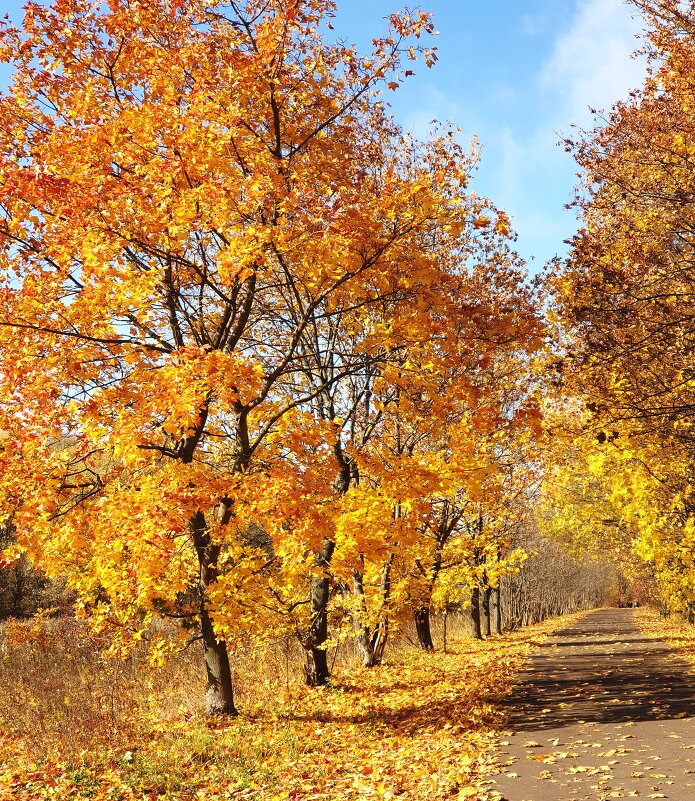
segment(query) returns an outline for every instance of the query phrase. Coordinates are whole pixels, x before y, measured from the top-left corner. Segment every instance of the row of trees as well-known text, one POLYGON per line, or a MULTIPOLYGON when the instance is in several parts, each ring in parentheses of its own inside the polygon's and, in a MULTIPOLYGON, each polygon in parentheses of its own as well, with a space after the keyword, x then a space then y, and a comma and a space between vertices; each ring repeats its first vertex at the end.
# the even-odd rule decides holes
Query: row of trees
POLYGON ((554 616, 560 616, 600 607, 618 600, 616 591, 622 575, 616 563, 609 559, 597 560, 594 555, 570 555, 567 550, 555 541, 539 537, 538 532, 529 532, 523 540, 523 549, 530 554, 519 572, 503 578, 501 582, 501 621, 503 629, 513 629, 529 625, 554 616))
POLYGON ((695 289, 695 219, 693 215, 693 148, 695 144, 695 119, 692 106, 692 76, 695 69, 695 15, 690 5, 672 0, 632 0, 647 22, 645 46, 652 67, 643 87, 615 107, 601 126, 567 142, 584 173, 576 198, 585 224, 574 240, 569 261, 552 279, 557 319, 562 328, 563 352, 557 364, 565 393, 573 397, 554 428, 564 436, 564 470, 554 469, 547 495, 547 518, 555 529, 566 529, 570 516, 575 542, 617 553, 636 579, 634 554, 651 563, 662 602, 672 609, 690 610, 695 599, 695 507, 693 463, 695 394, 693 300, 695 289))
POLYGON ((0 104, 0 511, 15 533, 7 558, 25 554, 50 576, 65 576, 91 626, 112 631, 115 652, 148 638, 152 659, 164 659, 182 640, 152 633, 152 621, 164 616, 180 622, 182 636, 203 639, 210 714, 235 714, 227 643, 298 637, 306 653, 306 680, 317 686, 328 680, 327 644, 350 629, 365 667, 380 663, 393 621, 413 617, 420 646, 433 650, 430 614, 469 604, 477 637, 606 601, 618 578, 610 564, 573 560, 544 536, 615 558, 629 578, 639 575, 635 554, 653 563, 664 591, 683 605, 692 602, 691 374, 688 77, 694 54, 695 22, 676 1, 637 2, 649 22, 654 71, 643 91, 617 107, 605 126, 572 143, 587 180, 577 199, 586 218, 567 265, 547 278, 554 314, 545 322, 540 287, 527 281, 511 245, 508 217, 469 188, 478 158, 443 127, 424 142, 404 134, 387 114, 381 92, 396 89, 418 60, 432 65, 431 20, 425 13, 395 15, 367 57, 325 36, 334 8, 331 0, 169 0, 135 7, 124 0, 97 7, 86 0, 59 0, 52 6, 27 5, 23 30, 2 25, 0 58, 12 64, 15 79, 0 104))
MULTIPOLYGON (((530 375, 545 332, 532 288, 525 283, 510 245, 506 215, 467 188, 477 160, 445 129, 421 143, 402 133, 387 115, 379 92, 397 87, 409 61, 436 59, 424 41, 433 26, 427 14, 400 14, 366 57, 319 34, 334 8, 328 0, 247 1, 189 0, 140 5, 61 0, 50 7, 28 4, 22 31, 3 24, 0 57, 14 67, 13 85, 0 99, 1 508, 16 530, 16 548, 51 575, 65 575, 94 628, 110 627, 117 650, 150 636, 153 617, 169 616, 203 640, 210 714, 235 714, 227 645, 242 633, 264 640, 296 633, 306 650, 309 683, 326 682, 329 609, 342 604, 352 620, 366 666, 380 661, 393 613, 412 608, 426 648, 429 611, 478 591, 486 596, 519 561, 508 536, 514 501, 528 492, 538 416, 530 375)), ((160 659, 180 644, 163 636, 150 642, 151 658, 160 659)))

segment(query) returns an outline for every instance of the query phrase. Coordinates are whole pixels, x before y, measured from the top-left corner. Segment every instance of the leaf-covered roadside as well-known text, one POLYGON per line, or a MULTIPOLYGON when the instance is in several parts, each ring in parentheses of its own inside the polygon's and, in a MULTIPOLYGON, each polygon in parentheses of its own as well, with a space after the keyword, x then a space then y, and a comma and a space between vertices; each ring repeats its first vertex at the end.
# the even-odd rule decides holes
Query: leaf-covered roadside
MULTIPOLYGON (((485 781, 492 762, 492 743, 503 715, 498 702, 509 693, 515 674, 526 655, 546 633, 567 619, 557 619, 480 643, 470 638, 455 639, 451 653, 433 655, 402 649, 391 663, 375 670, 337 671, 335 685, 320 691, 294 686, 279 694, 275 682, 257 682, 268 689, 245 702, 250 713, 226 726, 212 727, 200 716, 181 709, 167 718, 159 708, 146 715, 144 702, 115 737, 106 731, 92 731, 90 748, 72 754, 55 730, 46 729, 56 741, 41 755, 28 733, 0 737, 0 798, 15 801, 46 799, 92 799, 96 801, 138 801, 248 798, 266 801, 304 799, 380 799, 495 798, 485 781)), ((4 681, 11 677, 12 650, 4 658, 4 681)), ((63 676, 66 687, 52 690, 69 694, 70 675, 63 676)))
POLYGON ((660 611, 652 607, 643 607, 635 611, 635 621, 645 635, 656 640, 663 640, 677 650, 679 656, 695 670, 695 627, 687 623, 684 618, 677 614, 668 614, 665 618, 661 615, 660 611))

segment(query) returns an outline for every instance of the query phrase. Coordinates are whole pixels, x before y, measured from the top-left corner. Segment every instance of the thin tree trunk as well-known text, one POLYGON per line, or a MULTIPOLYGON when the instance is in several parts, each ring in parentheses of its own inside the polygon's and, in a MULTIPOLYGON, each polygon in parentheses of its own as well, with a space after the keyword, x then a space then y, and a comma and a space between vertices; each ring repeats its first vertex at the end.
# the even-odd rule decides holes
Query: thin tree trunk
POLYGON ((486 571, 483 574, 483 588, 481 597, 482 599, 482 624, 483 634, 487 637, 491 635, 491 626, 490 603, 491 595, 492 591, 488 583, 488 579, 486 571))
POLYGON ((420 646, 425 651, 434 652, 434 647, 431 634, 430 619, 430 610, 428 606, 423 606, 416 610, 414 615, 417 635, 420 646))
POLYGON ((372 636, 371 643, 376 665, 381 665, 388 638, 389 628, 389 612, 391 581, 391 571, 393 560, 393 553, 391 553, 387 561, 382 568, 381 587, 381 607, 378 621, 372 636))
POLYGON ((416 564, 423 576, 427 576, 427 583, 421 605, 414 610, 414 617, 419 645, 423 650, 431 652, 435 651, 431 633, 430 606, 435 585, 441 570, 443 550, 450 535, 452 528, 449 524, 449 518, 444 515, 439 528, 433 558, 432 565, 428 573, 418 560, 416 564))
MULTIPOLYGON (((306 652, 305 673, 307 685, 316 687, 325 685, 330 677, 326 651, 324 646, 328 637, 328 605, 330 594, 330 578, 329 569, 336 543, 324 538, 321 549, 314 562, 321 570, 320 574, 314 576, 311 581, 310 594, 310 628, 302 642, 306 652)), ((345 456, 339 437, 335 442, 333 448, 339 470, 333 486, 338 494, 343 495, 348 491, 352 478, 352 461, 345 456)))
POLYGON ((309 631, 305 641, 306 657, 305 671, 307 684, 311 686, 323 686, 327 683, 329 676, 326 650, 324 646, 328 636, 328 605, 330 586, 330 578, 328 570, 335 547, 335 543, 325 538, 320 552, 317 556, 315 562, 322 572, 311 579, 310 609, 311 619, 309 631))
POLYGON ((500 586, 498 585, 492 591, 491 605, 492 625, 493 633, 499 635, 502 633, 502 606, 500 586))
POLYGON ((492 634, 491 621, 491 601, 492 589, 489 587, 485 587, 482 593, 482 627, 484 636, 488 637, 492 634))
POLYGON ((480 588, 477 586, 473 586, 471 594, 471 616, 473 624, 473 633, 475 637, 481 640, 483 639, 483 634, 481 624, 480 601, 480 588))
POLYGON ((198 512, 191 517, 190 526, 199 563, 199 611, 207 677, 207 686, 205 700, 206 713, 211 716, 238 715, 234 705, 232 676, 226 643, 216 637, 213 623, 209 615, 207 604, 207 588, 217 580, 217 559, 219 555, 219 546, 212 543, 208 531, 205 517, 202 512, 198 512))
MULTIPOLYGON (((479 578, 476 571, 475 585, 473 586, 471 594, 471 614, 473 625, 473 632, 475 637, 480 640, 484 639, 481 621, 481 590, 479 582, 479 578)), ((473 556, 473 563, 475 567, 481 566, 484 562, 482 553, 478 544, 475 545, 473 556)), ((477 521, 476 532, 476 536, 477 544, 481 542, 484 523, 482 513, 479 513, 477 521)))
POLYGON ((18 618, 22 618, 22 604, 24 588, 24 577, 22 573, 23 563, 26 557, 22 556, 11 568, 13 574, 14 582, 12 604, 12 616, 18 618))
POLYGON ((353 625, 355 632, 355 640, 358 651, 363 667, 373 667, 375 664, 375 658, 372 646, 370 628, 367 619, 367 613, 364 595, 363 578, 363 572, 355 570, 353 574, 353 591, 356 601, 356 611, 353 617, 353 625))

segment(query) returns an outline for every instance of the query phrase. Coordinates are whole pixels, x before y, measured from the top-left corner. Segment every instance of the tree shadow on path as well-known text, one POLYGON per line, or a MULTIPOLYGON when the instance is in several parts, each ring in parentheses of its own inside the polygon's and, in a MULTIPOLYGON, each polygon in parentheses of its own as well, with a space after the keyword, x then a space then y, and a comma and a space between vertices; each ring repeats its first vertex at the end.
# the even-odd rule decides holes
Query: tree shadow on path
POLYGON ((663 643, 644 638, 634 623, 632 609, 595 611, 584 618, 581 624, 557 632, 533 658, 518 680, 517 686, 505 703, 510 712, 510 725, 517 731, 536 731, 580 722, 617 723, 688 717, 695 714, 695 678, 689 672, 688 666, 663 643))
POLYGON ((695 798, 695 678, 687 664, 665 643, 644 636, 634 623, 634 612, 630 608, 594 611, 572 626, 558 632, 536 651, 505 703, 510 731, 501 736, 496 760, 501 771, 492 782, 498 797, 506 801, 606 801, 613 798, 641 797, 688 801, 695 798))

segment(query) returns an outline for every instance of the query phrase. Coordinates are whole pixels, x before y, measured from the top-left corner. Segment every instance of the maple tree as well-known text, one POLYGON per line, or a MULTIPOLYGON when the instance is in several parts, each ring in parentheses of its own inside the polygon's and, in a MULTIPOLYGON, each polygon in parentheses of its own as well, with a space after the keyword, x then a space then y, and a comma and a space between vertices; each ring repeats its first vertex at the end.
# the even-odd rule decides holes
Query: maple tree
MULTIPOLYGON (((324 608, 331 576, 339 596, 334 605, 353 620, 358 650, 365 667, 381 662, 388 633, 390 616, 410 613, 417 604, 418 633, 428 627, 429 609, 441 569, 461 564, 461 556, 442 562, 444 547, 456 531, 462 514, 457 508, 457 498, 477 492, 486 472, 494 471, 490 454, 479 443, 488 432, 490 453, 515 425, 523 428, 536 419, 533 404, 523 404, 518 397, 515 410, 500 386, 521 384, 528 369, 527 355, 540 348, 542 328, 533 291, 523 285, 523 276, 515 267, 513 254, 505 253, 498 243, 492 257, 476 266, 455 285, 457 304, 465 303, 465 322, 453 336, 444 335, 445 329, 421 345, 399 350, 400 360, 381 368, 365 381, 325 400, 333 418, 339 402, 346 438, 337 451, 343 467, 341 510, 331 557, 331 570, 322 574, 324 608), (506 403, 507 422, 500 407, 506 403)), ((489 501, 503 493, 502 487, 489 484, 489 501)))
POLYGON ((531 356, 541 348, 543 327, 535 311, 537 307, 533 293, 529 292, 525 307, 520 295, 515 308, 518 319, 505 321, 503 340, 495 342, 495 348, 473 368, 469 366, 465 371, 468 378, 477 369, 475 404, 459 401, 457 412, 460 422, 453 428, 448 448, 440 442, 434 445, 446 463, 451 459, 453 475, 432 497, 421 527, 420 549, 412 556, 416 580, 412 591, 416 628, 421 646, 427 650, 433 649, 430 627, 430 610, 439 611, 450 605, 470 603, 476 633, 480 637, 500 630, 499 578, 518 566, 521 553, 512 546, 511 532, 523 525, 526 496, 533 480, 533 445, 539 433, 539 413, 531 388, 531 356), (486 622, 481 628, 481 604, 486 622))
MULTIPOLYGON (((3 23, 0 57, 14 66, 13 84, 0 98, 0 268, 2 272, 2 504, 17 526, 18 548, 51 573, 67 575, 94 627, 112 627, 116 652, 149 637, 152 660, 161 660, 179 644, 149 626, 159 614, 179 619, 203 641, 208 683, 206 702, 210 714, 235 714, 227 643, 243 632, 269 636, 295 628, 310 654, 308 677, 316 684, 326 679, 325 649, 329 567, 345 503, 363 518, 370 500, 392 511, 406 481, 414 498, 421 491, 416 474, 402 469, 392 491, 384 489, 386 470, 373 467, 371 489, 348 494, 358 450, 346 435, 356 415, 337 408, 356 401, 368 428, 372 425, 366 399, 378 378, 383 396, 405 389, 397 371, 432 340, 440 342, 439 365, 457 354, 452 344, 474 318, 467 266, 476 263, 482 277, 506 270, 509 219, 466 188, 477 157, 462 150, 448 130, 421 144, 402 134, 386 114, 377 87, 397 88, 403 58, 434 63, 434 51, 420 43, 432 26, 424 13, 396 15, 369 57, 323 40, 318 28, 334 9, 327 0, 230 3, 188 0, 133 7, 124 1, 98 7, 85 0, 58 0, 51 6, 27 5, 23 31, 3 23)), ((357 553, 375 555, 404 534, 374 521, 357 553)), ((480 321, 503 326, 510 314, 484 300, 480 321)), ((502 300, 510 309, 517 300, 513 291, 502 300)))
MULTIPOLYGON (((363 665, 372 666, 381 662, 392 616, 411 608, 419 576, 413 576, 412 563, 422 546, 423 533, 432 525, 432 505, 438 506, 441 492, 458 492, 463 485, 476 484, 486 458, 476 452, 476 430, 500 426, 496 406, 486 399, 495 383, 480 373, 480 365, 495 359, 521 377, 524 367, 518 356, 539 346, 541 328, 532 294, 523 287, 521 273, 513 267, 513 258, 498 245, 491 264, 485 261, 448 282, 449 317, 441 314, 431 339, 399 348, 388 357, 383 351, 380 360, 317 394, 315 413, 337 428, 332 448, 339 476, 332 481, 333 499, 322 511, 333 516, 335 531, 325 538, 312 573, 309 606, 303 606, 302 581, 285 582, 284 605, 294 610, 294 624, 308 653, 307 676, 311 684, 322 684, 327 679, 326 647, 329 607, 336 622, 351 618, 363 665), (452 333, 446 322, 459 314, 462 324, 452 333)), ((311 362, 320 374, 341 360, 334 348, 345 348, 346 337, 333 333, 311 350, 311 362)), ((307 513, 309 501, 303 496, 298 514, 307 513)))
POLYGON ((618 517, 634 539, 637 550, 657 565, 664 596, 681 608, 693 600, 690 558, 693 520, 692 473, 693 431, 692 300, 693 292, 692 156, 694 121, 691 105, 692 73, 695 62, 695 15, 687 5, 670 0, 635 0, 647 26, 645 42, 652 67, 643 87, 615 107, 601 126, 568 143, 584 172, 576 203, 582 208, 584 226, 575 238, 568 266, 554 281, 559 314, 571 338, 562 367, 574 396, 583 398, 589 412, 588 433, 608 454, 593 461, 603 459, 608 469, 603 477, 608 497, 618 498, 618 517))

